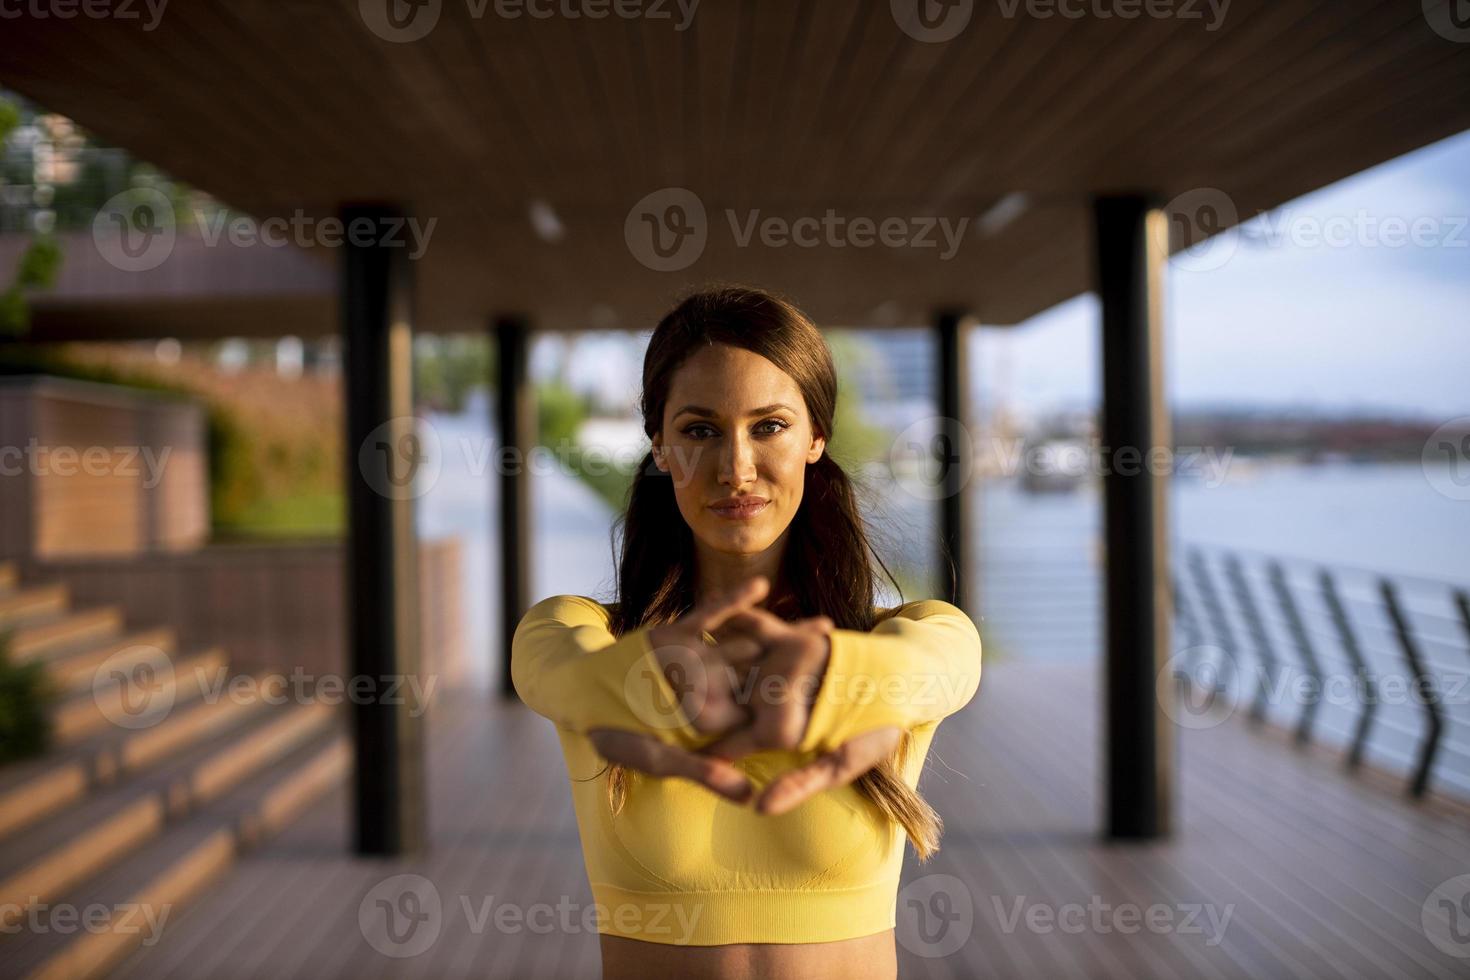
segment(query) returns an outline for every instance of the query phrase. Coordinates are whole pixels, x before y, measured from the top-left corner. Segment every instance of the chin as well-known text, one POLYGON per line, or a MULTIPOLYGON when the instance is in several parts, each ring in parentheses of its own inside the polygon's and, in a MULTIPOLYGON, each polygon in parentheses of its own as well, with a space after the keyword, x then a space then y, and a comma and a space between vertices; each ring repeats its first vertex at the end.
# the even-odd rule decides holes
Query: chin
POLYGON ((721 550, 733 552, 754 554, 765 551, 775 539, 765 529, 751 526, 726 526, 715 526, 706 536, 706 540, 713 544, 722 545, 721 550))

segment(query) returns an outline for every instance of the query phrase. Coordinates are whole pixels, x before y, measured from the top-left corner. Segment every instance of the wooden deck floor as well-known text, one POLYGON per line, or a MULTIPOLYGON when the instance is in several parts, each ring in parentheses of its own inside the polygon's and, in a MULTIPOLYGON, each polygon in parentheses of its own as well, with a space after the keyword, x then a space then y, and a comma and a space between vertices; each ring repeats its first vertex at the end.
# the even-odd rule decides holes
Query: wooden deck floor
MULTIPOLYGON (((974 923, 967 942, 946 956, 915 955, 941 949, 921 944, 908 902, 900 900, 900 974, 905 977, 1467 977, 1470 962, 1437 949, 1421 926, 1421 910, 1437 884, 1470 871, 1470 816, 1456 807, 1412 805, 1391 786, 1342 774, 1331 755, 1296 752, 1282 733, 1252 731, 1240 720, 1180 736, 1180 831, 1167 843, 1110 845, 1098 842, 1098 703, 1095 667, 989 664, 976 702, 941 727, 921 786, 948 823, 941 853, 923 868, 909 855, 902 896, 941 885, 951 909, 970 899, 974 923), (1064 917, 1050 930, 1027 927, 1033 908, 1064 917), (1114 913, 1130 902, 1154 917, 1114 913)), ((474 692, 451 692, 431 713, 432 854, 413 860, 371 861, 346 857, 345 794, 326 800, 280 836, 249 856, 203 898, 168 921, 158 942, 135 953, 113 975, 134 980, 193 977, 230 978, 597 977, 598 940, 572 915, 573 930, 497 930, 493 909, 503 902, 590 905, 563 762, 551 726, 520 706, 497 706, 474 692), (402 889, 384 880, 404 873, 429 879, 443 904, 432 943, 411 958, 380 953, 359 925, 359 909, 383 897, 402 903, 402 889)))

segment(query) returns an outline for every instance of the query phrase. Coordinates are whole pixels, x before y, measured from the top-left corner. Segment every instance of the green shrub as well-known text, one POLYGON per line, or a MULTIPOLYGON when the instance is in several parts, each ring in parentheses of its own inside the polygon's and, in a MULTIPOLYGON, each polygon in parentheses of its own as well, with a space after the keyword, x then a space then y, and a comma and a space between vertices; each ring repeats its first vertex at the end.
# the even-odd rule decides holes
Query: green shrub
POLYGON ((42 662, 12 663, 9 651, 10 636, 0 634, 0 764, 38 756, 47 750, 51 737, 50 705, 56 695, 42 662))

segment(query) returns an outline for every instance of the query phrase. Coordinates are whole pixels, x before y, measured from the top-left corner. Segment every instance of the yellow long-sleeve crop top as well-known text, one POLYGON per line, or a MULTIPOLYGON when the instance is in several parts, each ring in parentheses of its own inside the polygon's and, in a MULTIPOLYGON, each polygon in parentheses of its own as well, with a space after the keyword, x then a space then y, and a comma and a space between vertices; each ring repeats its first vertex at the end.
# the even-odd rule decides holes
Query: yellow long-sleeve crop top
MULTIPOLYGON (((718 736, 696 732, 679 708, 678 696, 660 668, 644 626, 617 638, 608 630, 612 608, 580 595, 557 595, 535 604, 520 622, 512 642, 512 680, 524 703, 556 724, 569 774, 582 848, 601 933, 666 944, 817 943, 860 937, 893 928, 906 834, 852 785, 825 791, 780 816, 761 815, 688 780, 633 774, 624 808, 614 817, 607 803, 606 764, 584 733, 597 727, 641 731, 669 744, 698 749, 718 736)), ((735 761, 758 791, 776 775, 809 761, 860 733, 892 724, 914 733, 915 743, 902 777, 915 788, 938 723, 970 701, 979 688, 982 640, 970 617, 951 603, 929 599, 882 611, 873 631, 833 629, 828 667, 813 703, 805 736, 795 751, 762 751, 735 761)))

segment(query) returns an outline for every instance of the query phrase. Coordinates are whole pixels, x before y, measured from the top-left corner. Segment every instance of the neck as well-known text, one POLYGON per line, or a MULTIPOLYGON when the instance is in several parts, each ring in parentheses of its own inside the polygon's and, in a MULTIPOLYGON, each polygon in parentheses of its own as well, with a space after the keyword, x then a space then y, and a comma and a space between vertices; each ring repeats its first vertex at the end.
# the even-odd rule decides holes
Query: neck
POLYGON ((765 598, 757 606, 774 612, 783 607, 793 598, 782 570, 785 539, 784 533, 772 546, 763 552, 752 554, 732 554, 713 551, 696 540, 696 602, 703 601, 706 597, 732 589, 757 575, 764 575, 772 585, 765 598))

